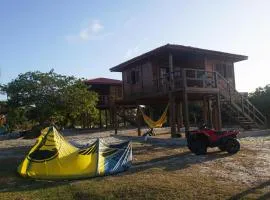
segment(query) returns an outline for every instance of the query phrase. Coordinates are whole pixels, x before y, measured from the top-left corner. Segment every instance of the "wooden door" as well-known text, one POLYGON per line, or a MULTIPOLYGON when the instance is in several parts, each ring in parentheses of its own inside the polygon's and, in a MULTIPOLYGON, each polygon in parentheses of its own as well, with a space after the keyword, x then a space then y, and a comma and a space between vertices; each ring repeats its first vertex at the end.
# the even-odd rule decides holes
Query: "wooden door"
POLYGON ((148 62, 142 65, 142 85, 143 93, 146 93, 153 92, 153 75, 152 66, 150 62, 148 62))

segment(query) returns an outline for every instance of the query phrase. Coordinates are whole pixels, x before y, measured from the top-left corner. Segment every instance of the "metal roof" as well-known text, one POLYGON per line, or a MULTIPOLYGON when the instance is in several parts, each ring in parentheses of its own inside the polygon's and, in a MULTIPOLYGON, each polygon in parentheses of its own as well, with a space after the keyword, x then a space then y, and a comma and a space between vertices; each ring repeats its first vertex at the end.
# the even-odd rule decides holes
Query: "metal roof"
POLYGON ((120 80, 106 78, 100 77, 101 78, 90 79, 85 81, 85 83, 94 85, 94 84, 109 85, 122 85, 122 81, 120 80))
POLYGON ((167 44, 165 45, 157 48, 138 56, 131 59, 118 65, 111 68, 110 67, 110 71, 115 72, 121 72, 131 64, 135 63, 136 62, 149 57, 153 55, 156 55, 163 52, 180 53, 189 53, 208 56, 213 56, 219 58, 230 59, 234 62, 236 62, 249 59, 247 58, 249 57, 242 55, 229 53, 218 51, 211 50, 198 48, 194 47, 180 45, 172 44, 167 44))

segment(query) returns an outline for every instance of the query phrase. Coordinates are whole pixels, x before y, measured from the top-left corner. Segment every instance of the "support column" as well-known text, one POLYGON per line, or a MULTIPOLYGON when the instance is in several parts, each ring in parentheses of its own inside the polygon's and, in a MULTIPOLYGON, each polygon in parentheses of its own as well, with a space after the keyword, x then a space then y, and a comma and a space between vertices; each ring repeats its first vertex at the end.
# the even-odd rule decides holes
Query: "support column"
POLYGON ((184 118, 185 132, 187 133, 189 130, 190 125, 189 121, 189 117, 188 102, 187 85, 186 77, 186 73, 185 69, 182 69, 181 74, 182 72, 183 86, 183 104, 184 118))
POLYGON ((212 100, 210 99, 208 99, 208 116, 209 116, 208 120, 208 124, 206 125, 211 126, 208 128, 212 128, 213 126, 213 113, 212 104, 212 100))
POLYGON ((154 113, 152 107, 149 107, 149 115, 151 119, 154 119, 154 113))
POLYGON ((176 113, 176 117, 177 129, 177 133, 180 133, 180 127, 181 129, 180 120, 180 104, 178 103, 176 103, 175 107, 176 113))
POLYGON ((203 123, 208 123, 208 105, 207 98, 205 95, 203 98, 203 123))
POLYGON ((139 110, 139 106, 137 103, 137 111, 136 118, 137 124, 138 136, 141 136, 141 114, 139 110))
POLYGON ((107 109, 105 109, 105 118, 106 130, 108 127, 108 118, 107 109))
POLYGON ((113 121, 114 116, 113 111, 114 113, 114 107, 111 103, 110 105, 109 112, 109 122, 110 128, 113 128, 114 126, 114 119, 113 121))
POLYGON ((124 123, 124 127, 126 127, 126 110, 124 106, 123 111, 123 117, 124 123))
POLYGON ((176 133, 176 127, 175 112, 175 97, 171 91, 169 94, 170 113, 170 121, 171 133, 171 137, 175 137, 176 133))
POLYGON ((181 101, 179 104, 179 114, 180 114, 179 118, 179 122, 180 128, 183 127, 183 106, 181 101))
POLYGON ((170 113, 169 111, 170 117, 170 121, 171 133, 171 137, 175 137, 176 133, 176 125, 175 108, 175 97, 173 93, 174 89, 174 79, 173 60, 173 56, 170 52, 169 57, 169 68, 170 86, 169 97, 170 109, 170 113))
POLYGON ((117 109, 115 104, 113 107, 113 121, 115 132, 115 136, 117 134, 118 128, 117 112, 117 109))
POLYGON ((99 127, 101 130, 102 126, 101 113, 101 109, 99 109, 99 127))
POLYGON ((185 132, 189 131, 190 125, 189 121, 189 117, 188 102, 188 96, 186 91, 184 89, 183 94, 183 102, 184 110, 183 108, 184 112, 184 118, 185 132))
POLYGON ((217 120, 216 118, 217 122, 217 130, 221 130, 222 128, 222 124, 221 111, 220 96, 220 95, 218 92, 216 99, 217 97, 217 105, 216 103, 217 109, 217 120))

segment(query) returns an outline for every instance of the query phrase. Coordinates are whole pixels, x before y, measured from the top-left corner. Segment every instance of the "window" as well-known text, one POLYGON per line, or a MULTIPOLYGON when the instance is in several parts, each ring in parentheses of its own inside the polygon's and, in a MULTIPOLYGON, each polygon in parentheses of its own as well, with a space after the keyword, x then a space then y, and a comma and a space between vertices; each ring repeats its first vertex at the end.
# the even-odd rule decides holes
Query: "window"
POLYGON ((232 78, 234 76, 233 71, 233 65, 229 63, 230 64, 226 63, 228 64, 216 64, 215 67, 216 71, 222 75, 223 77, 228 78, 232 78))
POLYGON ((169 73, 169 68, 162 68, 164 67, 160 68, 160 78, 165 81, 165 80, 169 81, 170 78, 169 73))
POLYGON ((131 81, 130 83, 133 84, 137 84, 139 81, 139 71, 135 70, 132 70, 130 75, 131 81))
POLYGON ((216 64, 215 67, 217 72, 222 75, 222 76, 226 78, 226 64, 216 64))
POLYGON ((227 77, 232 78, 233 76, 233 65, 229 64, 225 67, 227 67, 227 77))

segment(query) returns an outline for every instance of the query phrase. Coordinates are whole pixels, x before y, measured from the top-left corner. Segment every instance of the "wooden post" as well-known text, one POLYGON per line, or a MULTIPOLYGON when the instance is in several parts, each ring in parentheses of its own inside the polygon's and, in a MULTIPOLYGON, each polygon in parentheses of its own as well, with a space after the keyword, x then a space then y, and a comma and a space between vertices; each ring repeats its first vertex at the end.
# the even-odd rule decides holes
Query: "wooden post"
POLYGON ((106 130, 108 127, 108 118, 107 109, 105 109, 105 118, 106 130))
POLYGON ((177 103, 175 104, 176 116, 177 129, 177 133, 180 133, 180 127, 181 129, 180 120, 180 108, 179 103, 177 103))
POLYGON ((207 123, 208 119, 208 109, 207 98, 205 95, 203 98, 203 122, 206 123, 207 123))
POLYGON ((149 107, 149 115, 151 119, 154 119, 154 115, 153 108, 151 107, 149 107))
POLYGON ((170 81, 170 87, 171 91, 174 91, 174 76, 173 61, 173 57, 171 53, 169 55, 169 71, 170 75, 169 73, 170 81))
POLYGON ((211 129, 213 126, 213 120, 212 105, 212 100, 210 99, 208 99, 208 113, 209 119, 208 120, 208 124, 210 127, 211 129))
POLYGON ((185 124, 184 122, 185 128, 185 132, 189 131, 190 124, 189 123, 189 117, 188 102, 188 96, 186 91, 184 89, 183 94, 183 100, 184 110, 184 114, 185 124))
POLYGON ((217 122, 217 129, 220 130, 221 130, 222 126, 221 110, 220 98, 220 94, 218 92, 216 99, 217 97, 217 104, 216 102, 217 110, 217 120, 216 118, 217 122))
POLYGON ((137 124, 138 136, 141 136, 141 114, 139 110, 139 106, 137 103, 137 115, 136 113, 137 124))
POLYGON ((172 92, 169 92, 169 96, 170 112, 170 121, 171 133, 171 137, 175 137, 176 133, 176 128, 175 124, 176 126, 175 113, 175 97, 172 92))
POLYGON ((126 127, 126 110, 124 106, 123 111, 123 117, 124 123, 124 127, 126 127))
POLYGON ((99 109, 99 127, 101 130, 102 126, 101 113, 101 109, 99 109))
POLYGON ((189 130, 189 125, 190 127, 189 121, 189 117, 188 102, 187 86, 186 79, 186 73, 185 69, 182 69, 181 74, 182 72, 183 86, 183 102, 184 110, 183 108, 184 112, 184 118, 185 132, 187 133, 189 130))
POLYGON ((117 109, 115 104, 113 107, 113 120, 115 132, 115 136, 117 134, 118 128, 117 112, 117 109))
POLYGON ((176 135, 176 131, 175 108, 175 97, 173 93, 174 89, 174 77, 173 60, 173 56, 170 52, 169 57, 169 67, 170 87, 169 96, 170 110, 169 115, 170 113, 170 119, 171 133, 171 137, 174 137, 176 135))
POLYGON ((179 118, 179 122, 180 128, 183 127, 183 109, 182 105, 183 107, 182 102, 180 102, 179 105, 179 115, 180 113, 179 118))

